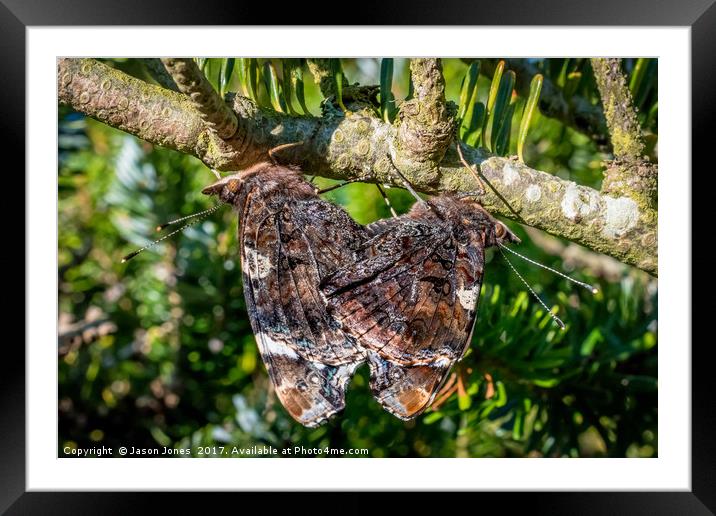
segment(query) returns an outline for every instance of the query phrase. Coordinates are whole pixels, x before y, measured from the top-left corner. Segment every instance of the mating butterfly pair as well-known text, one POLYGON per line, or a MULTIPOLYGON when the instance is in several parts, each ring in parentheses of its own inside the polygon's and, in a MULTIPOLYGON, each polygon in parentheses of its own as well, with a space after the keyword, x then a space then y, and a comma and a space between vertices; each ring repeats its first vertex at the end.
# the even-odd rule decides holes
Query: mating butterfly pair
POLYGON ((385 409, 402 419, 411 419, 427 408, 455 362, 463 356, 471 339, 483 273, 485 247, 520 240, 504 225, 489 215, 477 202, 445 194, 416 204, 408 214, 361 227, 341 208, 319 198, 314 187, 302 179, 300 172, 266 162, 224 178, 202 191, 234 206, 239 214, 241 259, 247 308, 259 350, 281 402, 294 419, 308 427, 318 426, 345 406, 345 388, 357 367, 367 361, 370 367, 372 392, 385 409))

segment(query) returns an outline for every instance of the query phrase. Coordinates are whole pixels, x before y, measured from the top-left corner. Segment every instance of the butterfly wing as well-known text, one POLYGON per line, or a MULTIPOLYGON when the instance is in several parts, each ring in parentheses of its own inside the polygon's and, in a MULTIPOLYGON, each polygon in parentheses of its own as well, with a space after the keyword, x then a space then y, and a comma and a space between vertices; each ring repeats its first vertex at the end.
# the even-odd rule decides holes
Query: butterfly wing
POLYGON ((450 225, 434 220, 421 221, 402 217, 400 223, 375 227, 378 233, 365 244, 364 259, 354 266, 342 268, 327 277, 321 285, 331 309, 347 331, 369 350, 369 365, 371 369, 371 387, 376 398, 390 412, 403 419, 413 418, 428 407, 453 364, 462 357, 467 349, 473 329, 484 264, 484 248, 474 234, 467 238, 450 225))
POLYGON ((343 409, 345 388, 354 371, 364 359, 364 352, 327 312, 318 287, 321 278, 344 260, 352 259, 359 236, 351 234, 361 229, 340 208, 315 198, 300 198, 282 193, 268 193, 247 183, 248 191, 240 207, 242 224, 240 233, 242 267, 247 308, 260 353, 282 403, 295 420, 309 427, 317 426, 333 414, 343 409), (340 222, 340 229, 321 230, 322 226, 340 222))
POLYGON ((417 416, 429 407, 444 381, 450 368, 450 364, 438 363, 427 365, 405 366, 386 360, 374 352, 368 352, 368 361, 371 373, 370 387, 375 398, 387 411, 403 420, 409 420, 417 416))
POLYGON ((408 220, 366 242, 363 258, 359 262, 337 270, 322 281, 321 286, 331 310, 349 333, 359 340, 362 345, 389 360, 404 365, 426 365, 442 359, 452 361, 459 359, 464 352, 474 321, 477 298, 481 284, 484 256, 482 248, 463 245, 458 242, 449 226, 408 220))

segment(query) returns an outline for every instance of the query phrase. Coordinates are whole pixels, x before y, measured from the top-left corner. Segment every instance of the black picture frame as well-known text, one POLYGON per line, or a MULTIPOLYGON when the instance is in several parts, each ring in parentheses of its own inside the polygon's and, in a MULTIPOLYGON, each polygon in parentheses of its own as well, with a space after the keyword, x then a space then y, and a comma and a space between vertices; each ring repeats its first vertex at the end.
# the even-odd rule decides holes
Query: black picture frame
MULTIPOLYGON (((713 133, 710 129, 716 103, 716 82, 714 36, 716 32, 716 7, 713 0, 663 0, 657 3, 646 0, 541 0, 537 2, 443 0, 439 3, 421 4, 416 2, 362 3, 360 9, 338 16, 337 8, 346 7, 335 3, 311 2, 310 9, 300 6, 290 12, 291 22, 314 25, 348 21, 357 25, 569 25, 674 26, 691 27, 692 89, 692 135, 692 168, 713 175, 711 153, 713 133)), ((3 54, 4 81, 0 101, 4 118, 5 140, 8 149, 23 149, 25 140, 25 92, 26 27, 44 25, 170 25, 277 24, 276 7, 262 3, 247 3, 206 0, 200 3, 178 3, 165 0, 110 2, 106 0, 0 0, 0 42, 3 54)), ((708 341, 698 342, 692 349, 692 490, 688 492, 550 493, 508 494, 472 493, 474 507, 497 503, 502 511, 523 506, 531 512, 557 514, 713 514, 716 510, 716 443, 712 436, 716 416, 709 383, 711 378, 708 341)), ((8 514, 36 514, 127 513, 145 505, 145 498, 158 496, 165 512, 178 508, 188 509, 185 496, 143 494, 140 500, 125 493, 27 493, 25 485, 27 443, 25 439, 25 353, 22 347, 5 342, 0 368, 0 511, 8 510, 8 514)), ((350 498, 329 496, 321 501, 324 507, 338 503, 355 511, 372 507, 365 498, 352 494, 350 498)), ((669 302, 691 302, 695 321, 704 310, 694 299, 669 302)), ((692 259, 692 267, 707 273, 706 260, 692 259)), ((22 183, 12 190, 12 196, 31 195, 22 183)), ((19 159, 18 167, 24 168, 24 152, 14 152, 19 159)), ((294 504, 301 506, 304 496, 293 494, 294 504)), ((8 170, 7 179, 19 181, 19 175, 8 170)), ((211 504, 219 503, 234 495, 225 494, 211 504)), ((696 216, 693 212, 693 224, 706 218, 696 216)), ((402 498, 403 510, 412 504, 402 498)), ((693 206, 709 205, 694 200, 693 206)), ((17 238, 12 246, 19 249, 17 238)), ((33 273, 23 266, 26 275, 33 273)))

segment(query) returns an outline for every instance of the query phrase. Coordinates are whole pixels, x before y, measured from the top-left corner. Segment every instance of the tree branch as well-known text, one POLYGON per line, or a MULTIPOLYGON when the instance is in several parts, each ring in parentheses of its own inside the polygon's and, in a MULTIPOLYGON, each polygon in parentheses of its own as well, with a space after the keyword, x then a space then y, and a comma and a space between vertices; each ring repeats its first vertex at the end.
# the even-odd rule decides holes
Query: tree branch
MULTIPOLYGON (((400 186, 392 170, 389 154, 399 147, 399 127, 384 122, 370 109, 345 113, 345 116, 320 118, 291 116, 260 108, 253 101, 237 95, 233 96, 233 110, 239 121, 239 129, 233 139, 225 141, 207 133, 196 110, 181 95, 144 83, 91 60, 67 60, 60 64, 60 99, 92 117, 156 143, 194 155, 212 168, 220 170, 239 170, 266 158, 267 150, 280 144, 304 141, 305 145, 282 151, 278 156, 281 161, 298 165, 312 174, 339 179, 358 179, 400 186), (141 128, 164 122, 154 115, 155 109, 168 103, 182 109, 175 122, 158 126, 167 133, 160 136, 141 128), (121 119, 106 114, 117 102, 123 98, 133 106, 121 119), (111 93, 94 95, 108 79, 111 93), (174 138, 172 131, 177 131, 181 138, 174 138)), ((485 155, 481 150, 466 148, 464 153, 468 162, 477 164, 486 181, 498 191, 498 196, 489 188, 482 201, 488 210, 586 246, 657 275, 657 218, 655 210, 641 205, 627 196, 606 194, 528 167, 511 159, 485 155)), ((478 187, 476 181, 460 162, 454 147, 450 147, 438 164, 402 156, 400 169, 417 190, 427 193, 451 191, 475 191, 478 187)))
POLYGON ((401 169, 412 166, 414 162, 432 164, 436 169, 454 135, 456 110, 452 104, 448 105, 445 99, 445 85, 440 59, 411 59, 410 64, 411 78, 414 93, 412 98, 402 103, 399 110, 397 126, 398 135, 395 148, 396 152, 396 163, 401 169))
POLYGON ((614 154, 617 159, 636 159, 641 157, 644 149, 640 127, 633 105, 632 98, 624 76, 621 72, 621 59, 608 58, 592 58, 591 63, 603 106, 614 154))
POLYGON ((327 58, 315 58, 311 59, 307 59, 307 64, 310 72, 314 78, 315 83, 317 84, 324 98, 328 98, 336 95, 335 86, 333 78, 333 73, 331 67, 331 60, 327 58))
POLYGON ((92 59, 59 59, 58 64, 58 96, 60 102, 71 106, 76 110, 111 126, 120 129, 152 143, 197 156, 210 166, 215 163, 230 162, 233 155, 242 151, 244 144, 244 133, 238 131, 231 140, 225 141, 219 137, 204 124, 200 114, 185 95, 147 83, 92 59))
POLYGON ((626 79, 621 70, 621 59, 605 58, 592 58, 591 62, 604 110, 615 159, 607 164, 602 189, 607 194, 627 195, 646 207, 655 208, 657 200, 658 168, 642 156, 644 149, 643 137, 626 79))
POLYGON ((60 59, 58 63, 58 94, 60 102, 70 104, 73 108, 107 124, 135 135, 150 142, 173 148, 182 152, 195 153, 197 143, 204 129, 201 119, 188 100, 182 95, 142 81, 92 59, 60 59))
POLYGON ((219 137, 225 140, 231 138, 236 133, 238 125, 235 115, 219 96, 192 58, 161 58, 162 62, 181 92, 187 95, 191 100, 194 107, 200 114, 206 125, 217 133, 219 137))
POLYGON ((142 58, 141 60, 144 64, 151 77, 162 87, 175 91, 179 91, 176 84, 171 76, 167 71, 160 58, 142 58))

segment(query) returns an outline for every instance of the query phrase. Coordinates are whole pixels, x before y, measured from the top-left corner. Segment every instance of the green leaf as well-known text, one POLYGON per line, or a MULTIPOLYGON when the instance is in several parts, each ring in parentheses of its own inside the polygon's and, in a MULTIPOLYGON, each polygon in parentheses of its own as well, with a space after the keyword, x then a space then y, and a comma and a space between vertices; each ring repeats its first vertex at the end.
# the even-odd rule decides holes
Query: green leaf
POLYGON ((648 126, 656 125, 658 120, 658 102, 656 102, 651 108, 647 116, 646 123, 645 125, 648 126))
POLYGON ((594 328, 589 334, 583 342, 580 348, 580 356, 586 356, 591 355, 597 343, 603 342, 604 338, 599 328, 594 328))
POLYGON ((543 81, 543 76, 540 74, 536 74, 531 81, 529 95, 522 114, 518 135, 517 151, 520 161, 524 163, 524 158, 523 151, 531 120, 538 105, 541 90, 543 81))
POLYGON ((515 419, 513 425, 513 430, 512 435, 514 440, 521 440, 523 436, 524 428, 524 424, 525 412, 519 409, 515 411, 515 419))
POLYGON ((634 104, 637 109, 641 110, 645 105, 650 96, 652 90, 656 85, 658 78, 657 61, 654 59, 648 59, 637 88, 632 92, 634 104))
POLYGON ((500 128, 505 124, 510 104, 511 97, 515 79, 515 73, 510 70, 504 76, 500 82, 495 99, 493 109, 489 116, 488 125, 490 129, 489 141, 490 145, 490 150, 495 150, 500 132, 500 128))
POLYGON ((503 382, 498 380, 496 384, 497 391, 495 405, 497 407, 501 407, 505 406, 508 400, 505 386, 503 382))
POLYGON ((473 61, 470 65, 463 79, 462 84, 459 102, 458 119, 463 120, 466 116, 468 109, 473 107, 477 100, 477 84, 480 68, 480 61, 473 61))
POLYGON ((649 59, 645 58, 638 58, 636 62, 630 78, 629 87, 633 97, 635 97, 641 86, 641 85, 645 78, 649 62, 649 59))
POLYGON ((443 418, 443 413, 439 411, 436 411, 431 413, 424 417, 422 422, 426 425, 430 425, 438 421, 443 418))
POLYGON ((566 83, 563 88, 563 92, 565 99, 569 100, 573 97, 581 83, 583 76, 582 71, 575 71, 568 74, 566 83))
POLYGON ((207 58, 202 71, 216 92, 220 92, 220 78, 223 59, 213 58, 207 58))
POLYGON ((263 74, 264 84, 268 93, 271 104, 277 112, 285 112, 285 107, 282 101, 277 74, 274 66, 271 61, 265 61, 263 68, 263 74))
POLYGON ((548 379, 536 379, 532 380, 532 383, 537 386, 545 388, 552 388, 560 383, 560 378, 550 378, 548 379))
POLYGON ((259 95, 259 89, 260 73, 258 59, 252 58, 249 61, 249 79, 250 95, 253 100, 258 103, 260 102, 259 95))
POLYGON ((458 380, 457 392, 458 394, 458 408, 462 411, 466 411, 471 407, 472 403, 471 396, 464 387, 462 376, 460 376, 458 380))
POLYGON ((346 112, 347 110, 343 102, 342 90, 343 84, 343 74, 340 59, 338 58, 334 58, 330 60, 331 74, 334 84, 336 95, 336 101, 342 111, 346 112))
POLYGON ((492 112, 494 107, 502 77, 505 64, 505 62, 501 60, 496 67, 491 84, 487 104, 487 109, 488 117, 492 112))
POLYGON ((550 353, 550 354, 529 361, 529 365, 530 369, 534 370, 545 369, 551 369, 559 367, 564 366, 568 358, 561 356, 550 353))
POLYGON ((206 58, 195 58, 195 63, 196 61, 197 65, 202 72, 204 72, 208 59, 206 58))
POLYGON ((381 63, 380 90, 380 101, 381 115, 386 123, 391 123, 394 118, 396 109, 395 106, 395 98, 392 92, 392 87, 394 60, 391 58, 382 58, 381 63))
POLYGON ((474 147, 478 145, 483 129, 485 114, 485 105, 481 102, 477 102, 470 107, 467 112, 466 117, 461 128, 461 139, 467 144, 474 147))
POLYGON ((163 446, 170 446, 172 441, 170 437, 157 426, 152 426, 150 429, 150 433, 157 443, 163 446))
POLYGON ((251 90, 249 84, 249 65, 250 59, 246 58, 239 58, 238 61, 237 71, 238 79, 241 91, 244 97, 251 97, 251 90))
POLYGON ((296 97, 302 110, 305 115, 309 115, 311 114, 306 105, 303 77, 303 62, 299 59, 299 64, 291 70, 291 80, 295 91, 296 97))
POLYGON ((289 113, 292 115, 298 115, 292 104, 293 89, 292 76, 292 68, 296 66, 296 59, 282 59, 282 80, 283 98, 289 113))
POLYGON ((219 89, 220 95, 223 99, 231 80, 235 64, 235 58, 225 58, 222 63, 220 79, 219 84, 219 89))
POLYGON ((566 84, 567 80, 569 67, 570 63, 570 59, 564 59, 560 70, 559 75, 555 81, 558 86, 563 88, 566 84))
POLYGON ((498 130, 495 146, 495 153, 501 156, 507 155, 509 149, 512 121, 516 103, 511 103, 504 114, 502 122, 498 130))

